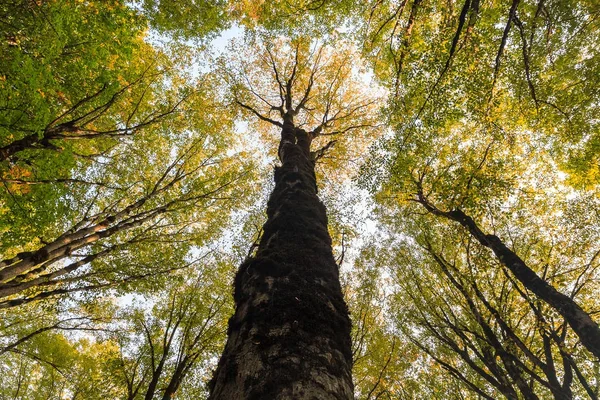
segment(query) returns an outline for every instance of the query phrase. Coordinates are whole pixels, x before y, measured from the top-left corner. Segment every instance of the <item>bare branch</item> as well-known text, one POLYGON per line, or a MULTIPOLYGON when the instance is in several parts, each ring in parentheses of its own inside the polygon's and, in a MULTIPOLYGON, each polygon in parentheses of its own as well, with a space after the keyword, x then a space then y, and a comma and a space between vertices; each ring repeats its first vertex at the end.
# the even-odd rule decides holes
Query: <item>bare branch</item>
POLYGON ((264 116, 257 111, 252 107, 243 103, 236 99, 236 103, 240 106, 247 110, 248 110, 258 117, 258 118, 262 120, 270 123, 279 127, 283 127, 282 123, 269 118, 264 116))
POLYGON ((508 37, 509 31, 510 33, 511 24, 514 19, 520 0, 513 0, 510 8, 508 17, 507 22, 505 26, 498 51, 495 60, 492 83, 491 87, 490 96, 487 102, 491 101, 493 95, 494 89, 497 79, 498 73, 500 68, 501 60, 503 53, 508 37))

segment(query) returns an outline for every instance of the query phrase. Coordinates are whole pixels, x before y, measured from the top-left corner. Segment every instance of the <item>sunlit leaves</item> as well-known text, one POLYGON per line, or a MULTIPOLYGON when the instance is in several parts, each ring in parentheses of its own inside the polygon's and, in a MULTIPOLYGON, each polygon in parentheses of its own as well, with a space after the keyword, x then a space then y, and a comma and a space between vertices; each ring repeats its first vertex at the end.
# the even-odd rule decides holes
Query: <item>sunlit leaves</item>
MULTIPOLYGON (((245 117, 258 123, 256 129, 267 143, 277 143, 279 133, 275 122, 281 119, 284 111, 291 108, 296 125, 315 136, 312 148, 319 159, 327 163, 330 169, 338 167, 357 157, 364 147, 378 135, 378 92, 367 90, 368 77, 364 68, 356 60, 357 54, 352 43, 339 38, 333 38, 329 41, 311 40, 304 36, 288 39, 267 34, 263 32, 244 42, 235 43, 231 48, 232 53, 219 61, 223 67, 221 73, 231 88, 231 97, 245 117)), ((271 157, 276 153, 277 145, 269 146, 271 157)))
MULTIPOLYGON (((414 199, 419 188, 440 210, 464 209, 488 232, 499 236, 547 281, 593 312, 598 309, 599 237, 598 205, 599 151, 598 112, 598 11, 595 2, 520 1, 512 8, 510 2, 343 1, 181 2, 151 0, 135 1, 15 1, 0 6, 0 146, 3 150, 0 168, 0 251, 3 260, 43 248, 80 222, 89 227, 145 199, 134 212, 123 214, 109 225, 156 212, 149 220, 66 253, 63 259, 17 278, 16 285, 56 272, 78 259, 105 251, 103 255, 42 285, 34 285, 5 299, 28 298, 57 289, 74 291, 3 312, 2 345, 6 348, 40 328, 58 325, 18 345, 1 359, 5 381, 0 397, 49 398, 51 393, 88 398, 127 398, 126 370, 131 374, 137 356, 139 372, 151 363, 142 323, 152 325, 151 337, 158 341, 169 315, 169 305, 187 301, 202 314, 214 298, 226 295, 229 267, 207 263, 216 247, 245 257, 248 250, 227 227, 252 215, 242 234, 252 240, 260 234, 261 214, 257 208, 255 175, 267 173, 276 154, 279 131, 236 101, 275 121, 281 116, 282 92, 291 76, 292 108, 299 106, 309 86, 311 90, 294 121, 308 131, 322 126, 312 150, 323 150, 317 167, 332 222, 330 227, 341 251, 361 230, 344 226, 359 214, 335 203, 363 207, 356 193, 337 189, 369 154, 374 156, 362 172, 364 189, 376 195, 377 215, 389 242, 366 250, 352 268, 347 291, 355 322, 355 381, 359 397, 442 398, 453 392, 468 397, 474 390, 447 367, 455 366, 470 382, 493 397, 500 393, 437 336, 435 327, 466 345, 443 318, 453 315, 477 348, 482 331, 465 298, 423 246, 427 240, 435 251, 455 263, 457 276, 475 299, 474 283, 537 353, 544 352, 542 334, 562 324, 555 312, 541 306, 546 321, 542 323, 499 264, 460 228, 430 216, 414 199), (198 47, 234 21, 252 31, 213 61, 198 47), (89 333, 96 339, 65 334, 65 328, 105 327, 104 322, 85 320, 58 323, 77 312, 77 318, 100 317, 122 323, 122 334, 89 333), (150 301, 122 311, 101 300, 105 296, 130 294, 150 301), (370 153, 366 149, 379 134, 381 106, 385 105, 389 131, 370 153), (192 286, 185 271, 204 272, 211 284, 192 286), (204 65, 186 70, 185 65, 198 55, 204 65), (388 93, 374 85, 368 67, 388 93)), ((591 360, 567 331, 564 346, 588 378, 594 376, 591 360)), ((216 334, 199 368, 190 372, 194 382, 204 382, 220 336, 216 334)), ((189 398, 206 396, 203 386, 186 382, 181 387, 189 398)), ((196 328, 201 320, 185 315, 185 322, 196 328)), ((573 385, 576 395, 586 395, 579 384, 573 385)), ((560 362, 557 345, 550 352, 560 362)), ((548 397, 546 388, 534 387, 548 397)))
POLYGON ((193 39, 204 39, 208 36, 213 35, 221 29, 226 28, 229 22, 227 12, 227 1, 222 0, 218 1, 195 1, 187 3, 183 3, 171 0, 139 0, 140 6, 149 20, 152 26, 160 32, 166 34, 173 34, 176 38, 193 39))
MULTIPOLYGON (((397 135, 402 144, 399 151, 414 150, 411 146, 423 135, 444 143, 449 131, 457 129, 485 129, 490 140, 500 131, 503 136, 514 135, 515 145, 520 146, 520 132, 535 131, 537 145, 552 149, 556 162, 576 176, 593 170, 598 161, 593 157, 597 135, 597 122, 594 116, 596 76, 591 70, 597 52, 591 49, 597 41, 596 10, 587 4, 572 8, 556 3, 534 2, 519 2, 513 17, 509 17, 509 3, 481 3, 477 1, 425 4, 410 2, 375 2, 366 10, 363 35, 366 54, 372 61, 379 76, 393 90, 389 113, 397 128, 397 135), (411 21, 416 6, 416 13, 411 21)), ((418 148, 415 159, 421 158, 418 148)))

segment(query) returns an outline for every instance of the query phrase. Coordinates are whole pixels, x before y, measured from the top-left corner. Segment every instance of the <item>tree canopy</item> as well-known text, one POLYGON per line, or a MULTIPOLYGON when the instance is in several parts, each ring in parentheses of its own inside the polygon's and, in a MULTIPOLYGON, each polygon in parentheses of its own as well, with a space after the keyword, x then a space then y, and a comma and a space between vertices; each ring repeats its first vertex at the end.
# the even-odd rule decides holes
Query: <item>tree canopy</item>
POLYGON ((329 228, 352 323, 353 380, 356 399, 546 399, 598 398, 600 394, 600 90, 600 8, 595 1, 513 0, 508 2, 397 0, 224 1, 116 0, 0 0, 0 372, 0 399, 138 399, 205 398, 226 338, 228 321, 233 312, 232 285, 236 267, 253 256, 261 239, 271 172, 278 163, 280 132, 288 117, 311 138, 320 194, 328 210, 329 228))

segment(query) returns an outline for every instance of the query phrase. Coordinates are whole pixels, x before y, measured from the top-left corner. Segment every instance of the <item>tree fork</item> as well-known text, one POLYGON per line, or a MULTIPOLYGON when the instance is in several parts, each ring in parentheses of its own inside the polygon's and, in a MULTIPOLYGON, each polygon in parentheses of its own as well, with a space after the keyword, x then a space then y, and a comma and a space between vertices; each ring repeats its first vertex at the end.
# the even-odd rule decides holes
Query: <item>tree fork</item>
POLYGON ((351 372, 352 358, 350 336, 351 325, 347 308, 341 290, 338 267, 334 258, 327 226, 326 209, 317 196, 314 158, 309 151, 313 135, 294 126, 292 115, 285 113, 278 155, 283 165, 275 169, 275 187, 268 202, 266 221, 256 255, 243 262, 236 274, 234 296, 236 312, 229 322, 228 340, 210 385, 210 400, 308 399, 345 400, 354 398, 351 372))

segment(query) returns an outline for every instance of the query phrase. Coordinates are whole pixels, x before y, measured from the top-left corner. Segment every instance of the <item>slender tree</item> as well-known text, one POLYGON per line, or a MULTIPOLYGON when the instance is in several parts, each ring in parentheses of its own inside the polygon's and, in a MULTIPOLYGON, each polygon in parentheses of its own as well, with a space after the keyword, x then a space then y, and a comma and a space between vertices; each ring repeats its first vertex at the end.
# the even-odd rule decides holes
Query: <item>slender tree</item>
POLYGON ((188 250, 184 242, 196 234, 188 228, 195 224, 195 216, 181 219, 182 210, 190 211, 195 209, 206 217, 235 180, 243 176, 239 170, 231 175, 217 178, 211 170, 220 164, 226 172, 225 162, 214 155, 219 150, 204 148, 204 142, 195 139, 192 143, 182 143, 180 152, 164 165, 154 160, 158 154, 166 158, 167 147, 161 148, 159 135, 148 135, 144 153, 135 158, 132 151, 125 151, 121 154, 129 161, 136 160, 138 165, 148 165, 142 180, 132 184, 128 182, 120 186, 118 173, 127 180, 133 179, 123 167, 127 165, 118 153, 111 158, 121 166, 113 171, 103 171, 106 175, 98 181, 91 193, 84 193, 82 201, 85 205, 82 212, 63 233, 30 251, 21 252, 0 262, 0 308, 11 307, 50 296, 79 291, 87 291, 111 286, 133 279, 143 278, 172 270, 168 265, 156 265, 151 259, 143 261, 142 249, 149 244, 159 241, 170 242, 173 250, 181 251, 183 256, 188 250), (125 263, 116 270, 120 257, 125 263), (137 254, 134 259, 129 258, 134 248, 137 254), (151 150, 152 142, 158 147, 151 150))
POLYGON ((451 211, 445 211, 441 210, 431 203, 423 194, 422 190, 420 190, 416 201, 423 205, 428 211, 437 216, 458 222, 482 245, 491 249, 499 261, 508 268, 515 277, 529 290, 560 313, 578 336, 584 346, 600 360, 600 327, 582 307, 572 298, 560 292, 554 287, 536 274, 533 269, 497 236, 492 234, 486 234, 471 217, 458 208, 451 211))
POLYGON ((189 265, 189 259, 179 264, 175 260, 184 258, 201 231, 214 235, 227 219, 221 218, 203 229, 193 230, 218 202, 230 197, 240 186, 233 184, 237 162, 229 165, 224 155, 229 139, 221 133, 229 128, 232 118, 222 114, 213 80, 207 74, 192 81, 176 60, 188 53, 183 49, 168 54, 143 41, 145 19, 121 1, 80 3, 69 0, 63 3, 16 1, 10 13, 0 4, 0 12, 11 22, 0 24, 0 35, 11 39, 0 47, 0 227, 0 308, 8 308, 51 296, 90 291, 155 276, 173 269, 172 264, 189 265), (168 243, 169 252, 157 251, 157 243, 168 243))
POLYGON ((124 317, 131 326, 126 334, 115 334, 121 350, 118 373, 122 377, 121 384, 127 388, 127 395, 123 397, 129 400, 144 399, 148 400, 157 399, 167 400, 175 397, 188 375, 200 364, 205 363, 217 353, 223 342, 227 315, 230 311, 230 301, 227 294, 227 285, 223 275, 231 270, 229 263, 213 263, 209 261, 210 266, 191 282, 189 278, 172 280, 168 292, 152 300, 156 302, 151 312, 144 307, 137 307, 125 312, 124 317), (131 346, 134 350, 126 350, 131 346))
MULTIPOLYGON (((390 333, 399 331, 396 347, 402 352, 389 355, 388 369, 409 358, 411 362, 379 384, 378 389, 391 391, 389 398, 448 398, 435 390, 450 386, 448 381, 440 385, 443 375, 458 388, 451 398, 502 398, 547 399, 597 398, 594 385, 597 375, 587 353, 565 320, 514 278, 506 267, 500 266, 492 254, 476 245, 467 233, 460 233, 461 229, 450 225, 442 233, 435 229, 422 230, 428 220, 436 220, 426 213, 417 228, 422 231, 412 242, 393 236, 382 244, 370 248, 361 257, 374 269, 383 268, 392 282, 386 286, 390 299, 387 307, 381 311, 390 333), (432 383, 423 386, 424 380, 432 383)), ((381 357, 378 367, 386 366, 387 358, 381 357)), ((366 356, 370 357, 378 349, 374 346, 366 356)), ((377 310, 380 303, 371 306, 377 310)))
MULTIPOLYGON (((567 7, 563 4, 541 1, 484 2, 469 0, 436 4, 434 12, 419 0, 397 2, 373 2, 365 28, 365 49, 377 72, 393 91, 390 101, 390 113, 397 134, 385 149, 391 149, 389 176, 394 181, 397 198, 414 191, 414 200, 435 216, 460 223, 480 245, 488 248, 519 282, 563 316, 584 345, 596 358, 600 357, 600 329, 593 315, 595 307, 569 295, 570 288, 548 280, 543 269, 512 244, 511 232, 495 232, 495 223, 515 198, 563 180, 549 174, 573 173, 565 183, 597 190, 597 175, 589 169, 597 170, 597 156, 591 154, 597 140, 595 121, 588 116, 597 111, 597 93, 591 89, 597 86, 596 53, 587 51, 590 42, 597 43, 598 28, 596 23, 583 23, 597 13, 590 3, 582 3, 580 8, 567 7), (558 165, 559 169, 545 171, 544 164, 558 165), (404 185, 398 177, 403 175, 413 188, 404 185), (556 26, 561 34, 550 34, 556 26)), ((517 212, 535 214, 524 201, 517 212)), ((543 237, 547 231, 540 223, 539 232, 532 235, 543 237)), ((558 204, 553 194, 545 202, 558 204)), ((543 223, 550 219, 546 216, 537 220, 543 223)), ((582 262, 577 269, 589 269, 582 262)))
MULTIPOLYGON (((228 316, 231 312, 228 278, 232 276, 234 265, 222 255, 212 252, 202 259, 201 264, 172 272, 161 288, 137 293, 136 299, 122 306, 110 300, 98 298, 69 309, 70 316, 58 319, 47 310, 40 310, 39 304, 30 304, 13 311, 2 310, 5 326, 0 328, 0 354, 2 371, 7 372, 0 388, 0 398, 38 399, 43 398, 63 398, 67 392, 71 399, 98 399, 113 398, 136 400, 147 399, 206 398, 206 373, 223 347, 228 316), (70 337, 75 331, 85 336, 70 337), (25 316, 26 307, 33 311, 25 316)), ((44 301, 46 308, 58 304, 55 298, 44 301)))
POLYGON ((330 141, 320 148, 316 144, 322 136, 345 133, 372 124, 361 120, 370 108, 372 101, 349 97, 352 91, 344 80, 351 77, 352 70, 347 58, 324 46, 310 46, 304 41, 285 42, 274 40, 275 44, 263 46, 253 60, 263 69, 261 76, 248 75, 253 65, 242 65, 245 91, 235 90, 235 100, 239 106, 280 130, 278 158, 281 163, 275 170, 275 186, 268 201, 267 218, 256 253, 241 265, 235 279, 234 297, 236 310, 229 323, 228 340, 211 385, 211 399, 353 399, 353 386, 351 374, 352 356, 349 315, 340 287, 338 266, 333 256, 331 239, 327 227, 326 209, 317 196, 315 163, 336 142, 330 141), (277 94, 271 97, 263 92, 266 75, 277 94), (263 83, 262 89, 258 87, 259 77, 263 83))

